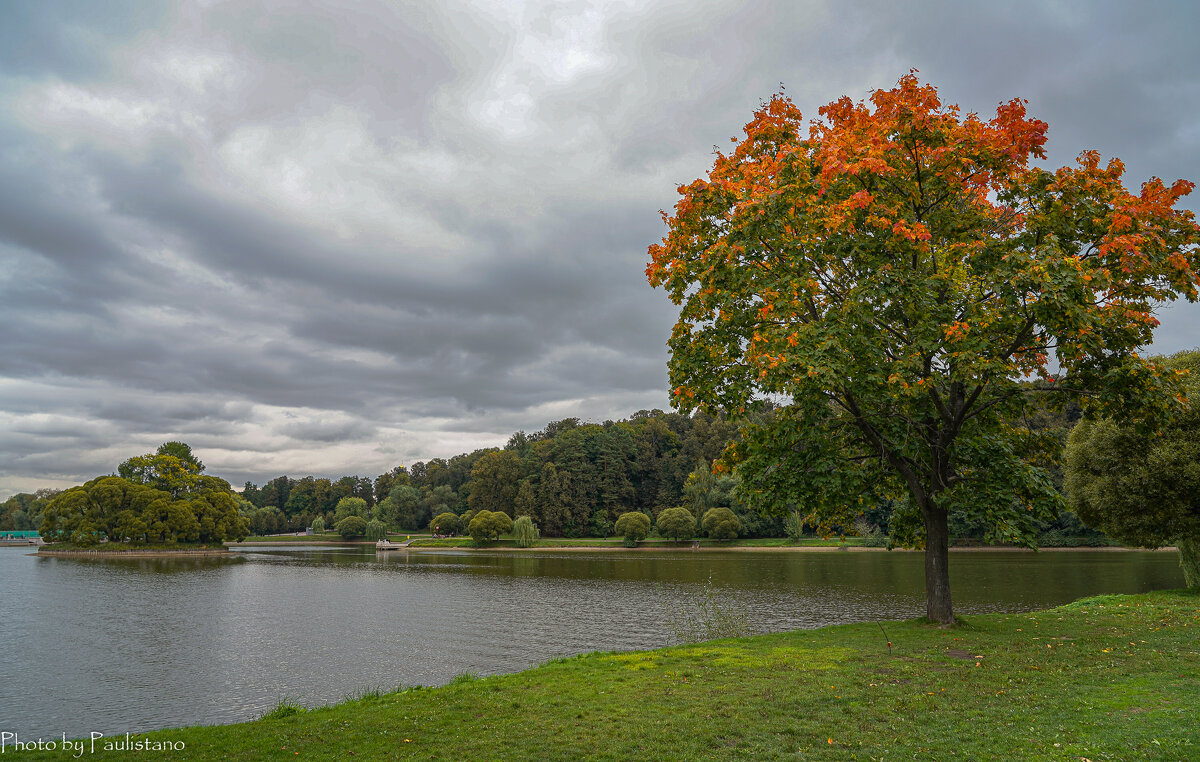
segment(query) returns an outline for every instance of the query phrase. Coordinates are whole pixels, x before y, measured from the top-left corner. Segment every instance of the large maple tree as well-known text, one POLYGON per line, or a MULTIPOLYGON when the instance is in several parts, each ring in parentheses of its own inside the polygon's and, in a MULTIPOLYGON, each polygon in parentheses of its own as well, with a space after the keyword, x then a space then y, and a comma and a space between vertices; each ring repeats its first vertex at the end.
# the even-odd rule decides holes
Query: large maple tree
POLYGON ((738 469, 746 495, 768 509, 801 505, 812 521, 828 524, 850 521, 866 500, 894 499, 892 534, 898 544, 925 549, 927 616, 938 623, 954 621, 949 582, 947 515, 962 510, 989 526, 991 540, 1032 545, 1036 519, 1052 514, 1059 502, 1045 466, 1056 454, 1053 444, 1023 423, 1023 411, 1038 387, 1081 397, 1087 411, 1123 420, 1155 421, 1178 403, 1181 386, 1175 373, 1137 355, 1157 324, 1152 311, 1162 300, 1197 297, 1198 231, 1192 213, 1175 205, 1194 185, 1151 179, 1134 195, 1122 183, 1123 165, 1087 150, 1072 167, 1040 168, 1048 125, 1028 116, 1022 99, 1002 103, 989 121, 942 103, 936 89, 913 73, 862 103, 844 97, 820 109, 820 119, 807 124, 789 97, 778 94, 758 110, 731 154, 718 153, 708 177, 683 186, 662 243, 650 247, 649 282, 665 289, 681 313, 669 342, 674 405, 686 411, 698 407, 746 417, 766 400, 782 406, 771 417, 749 424, 724 460, 738 469))

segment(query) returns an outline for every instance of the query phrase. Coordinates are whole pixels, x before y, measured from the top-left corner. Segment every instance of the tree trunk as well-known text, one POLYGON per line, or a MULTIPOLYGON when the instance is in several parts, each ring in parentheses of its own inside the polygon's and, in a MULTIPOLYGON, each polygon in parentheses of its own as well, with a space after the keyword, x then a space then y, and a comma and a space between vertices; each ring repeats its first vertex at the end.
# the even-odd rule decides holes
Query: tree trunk
POLYGON ((1178 538, 1175 543, 1180 555, 1180 564, 1184 574, 1185 586, 1189 588, 1195 588, 1200 587, 1200 538, 1178 538))
POLYGON ((947 513, 936 505, 931 499, 922 508, 926 533, 925 564, 926 598, 927 618, 931 621, 943 624, 953 624, 955 620, 952 609, 948 567, 948 536, 947 513))

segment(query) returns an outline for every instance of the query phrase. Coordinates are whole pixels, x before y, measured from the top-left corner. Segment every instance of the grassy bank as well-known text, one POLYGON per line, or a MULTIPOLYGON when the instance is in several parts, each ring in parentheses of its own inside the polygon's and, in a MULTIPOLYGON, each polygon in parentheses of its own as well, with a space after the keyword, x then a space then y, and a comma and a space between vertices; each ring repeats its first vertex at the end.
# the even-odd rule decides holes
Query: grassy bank
MULTIPOLYGON (((522 673, 477 679, 462 678, 446 687, 388 693, 306 712, 281 706, 274 717, 246 724, 160 731, 147 738, 186 744, 172 759, 523 759, 769 759, 817 756, 830 759, 1200 759, 1195 710, 1200 706, 1200 595, 1176 591, 1094 598, 1034 614, 970 616, 965 624, 948 630, 916 621, 885 623, 887 636, 873 623, 717 641, 647 652, 595 654, 559 660, 522 673)), ((17 759, 62 759, 60 752, 17 759)))

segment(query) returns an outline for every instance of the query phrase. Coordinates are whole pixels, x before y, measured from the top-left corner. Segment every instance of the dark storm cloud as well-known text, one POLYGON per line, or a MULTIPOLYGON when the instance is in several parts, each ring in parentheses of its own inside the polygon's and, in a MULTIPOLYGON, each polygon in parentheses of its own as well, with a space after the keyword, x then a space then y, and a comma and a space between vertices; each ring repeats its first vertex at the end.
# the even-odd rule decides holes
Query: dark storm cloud
MULTIPOLYGON (((859 99, 915 67, 950 100, 986 115, 1002 100, 1028 97, 1032 114, 1049 122, 1051 159, 1062 164, 1090 146, 1125 159, 1133 185, 1151 175, 1200 177, 1195 14, 1189 5, 1047 4, 742 3, 732 1, 608 6, 586 3, 272 3, 150 4, 22 3, 7 9, 0 47, 0 494, 89 478, 168 439, 188 440, 214 472, 240 483, 286 473, 378 473, 395 464, 503 443, 509 433, 570 415, 599 421, 666 404, 665 342, 674 316, 672 305, 643 280, 646 246, 662 236, 657 210, 674 205, 676 185, 702 175, 759 103, 783 85, 808 116, 843 92, 859 99)), ((1171 350, 1200 344, 1196 309, 1164 309, 1158 345, 1171 350)))

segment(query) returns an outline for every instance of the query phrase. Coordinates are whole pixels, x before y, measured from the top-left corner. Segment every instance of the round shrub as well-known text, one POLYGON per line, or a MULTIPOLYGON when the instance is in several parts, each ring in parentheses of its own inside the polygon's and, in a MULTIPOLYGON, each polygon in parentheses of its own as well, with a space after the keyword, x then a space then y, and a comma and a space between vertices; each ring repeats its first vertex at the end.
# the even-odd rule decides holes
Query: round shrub
POLYGON ((462 529, 462 525, 459 515, 448 512, 437 514, 430 522, 429 527, 435 534, 448 535, 452 536, 458 534, 462 529))
POLYGON ((615 523, 614 530, 616 534, 623 537, 626 546, 633 547, 650 533, 651 522, 649 517, 644 513, 635 511, 621 514, 615 523))
POLYGON ((352 515, 343 519, 336 524, 334 528, 336 532, 346 539, 357 537, 364 535, 367 528, 367 524, 366 520, 359 516, 352 515))
POLYGON ((696 520, 693 514, 684 507, 664 509, 657 517, 656 525, 659 532, 663 537, 680 542, 691 539, 695 533, 696 520))
POLYGON ((468 532, 476 543, 481 543, 498 539, 501 534, 511 531, 513 527, 512 519, 505 513, 480 510, 475 515, 468 526, 468 532))
POLYGON ((741 523, 734 513, 727 507, 717 507, 709 510, 704 514, 701 524, 706 535, 710 538, 720 540, 736 539, 741 530, 741 523))

